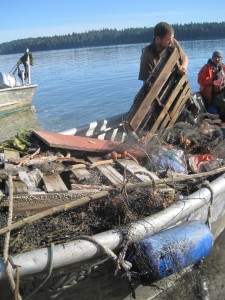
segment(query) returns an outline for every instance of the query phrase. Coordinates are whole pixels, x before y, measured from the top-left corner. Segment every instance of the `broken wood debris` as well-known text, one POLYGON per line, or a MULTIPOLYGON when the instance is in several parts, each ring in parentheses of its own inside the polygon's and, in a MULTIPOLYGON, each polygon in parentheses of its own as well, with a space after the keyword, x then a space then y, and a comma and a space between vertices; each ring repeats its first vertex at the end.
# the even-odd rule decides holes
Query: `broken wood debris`
POLYGON ((127 130, 130 130, 136 133, 140 136, 146 133, 146 138, 151 139, 158 130, 171 127, 182 114, 182 112, 185 107, 190 105, 191 97, 190 84, 185 73, 182 76, 177 73, 178 64, 180 56, 178 50, 174 47, 170 47, 164 50, 158 63, 155 69, 146 81, 143 86, 137 94, 134 100, 134 102, 126 117, 126 124, 127 130))

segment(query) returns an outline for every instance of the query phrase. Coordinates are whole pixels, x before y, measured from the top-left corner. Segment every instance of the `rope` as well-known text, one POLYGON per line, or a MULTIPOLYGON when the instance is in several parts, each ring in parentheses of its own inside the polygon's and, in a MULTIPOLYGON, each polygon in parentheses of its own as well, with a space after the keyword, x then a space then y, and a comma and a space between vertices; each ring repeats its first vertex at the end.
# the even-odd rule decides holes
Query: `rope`
POLYGON ((53 264, 54 248, 54 243, 51 243, 50 248, 50 255, 49 270, 47 275, 43 282, 29 295, 25 298, 23 299, 25 300, 29 299, 44 285, 50 277, 52 273, 53 268, 53 264))
MULTIPOLYGON (((116 254, 110 249, 104 246, 100 243, 91 237, 87 236, 81 236, 76 238, 77 239, 81 239, 86 240, 95 244, 100 247, 101 250, 109 257, 114 261, 116 262, 117 261, 118 263, 118 258, 116 254)), ((131 267, 130 263, 121 259, 121 264, 122 266, 126 271, 131 268, 131 267)))
POLYGON ((130 270, 132 266, 129 262, 124 259, 127 251, 128 246, 130 242, 131 236, 131 227, 129 227, 125 239, 124 238, 123 248, 118 257, 117 262, 117 267, 115 272, 115 276, 120 268, 121 270, 121 265, 125 271, 127 271, 126 272, 128 276, 128 271, 130 270))
MULTIPOLYGON (((17 286, 13 277, 12 270, 12 269, 9 264, 9 243, 11 231, 8 231, 5 235, 4 247, 3 254, 4 262, 6 266, 6 272, 10 285, 11 289, 14 294, 15 300, 21 300, 21 296, 19 294, 19 290, 18 292, 17 286)), ((9 188, 9 207, 7 224, 9 227, 12 223, 13 211, 13 184, 12 175, 10 175, 8 176, 9 188)))
POLYGON ((123 268, 128 279, 129 284, 129 288, 130 294, 133 299, 136 299, 134 284, 134 282, 130 271, 132 267, 132 264, 128 261, 125 260, 125 256, 130 242, 131 240, 131 230, 132 230, 131 226, 130 226, 124 239, 123 246, 123 248, 118 257, 117 262, 117 267, 115 271, 115 275, 116 275, 119 269, 123 268))
POLYGON ((79 239, 86 240, 100 247, 103 252, 109 257, 113 260, 115 261, 117 260, 117 256, 116 255, 111 249, 107 248, 93 238, 88 236, 78 236, 80 237, 76 237, 75 239, 79 239))
POLYGON ((210 204, 208 209, 208 213, 207 217, 206 224, 209 228, 211 231, 211 219, 213 207, 214 199, 214 192, 209 182, 210 181, 204 181, 202 185, 204 187, 208 188, 211 194, 210 195, 210 204))
POLYGON ((13 75, 14 75, 18 67, 18 63, 10 70, 9 74, 10 73, 13 71, 13 75))
POLYGON ((130 229, 129 227, 128 233, 124 242, 124 247, 119 256, 117 258, 117 255, 110 249, 104 246, 100 243, 91 237, 87 236, 82 236, 75 238, 77 239, 81 239, 86 240, 96 245, 115 262, 116 262, 117 268, 116 266, 115 276, 117 272, 118 271, 122 267, 125 271, 128 278, 130 288, 133 298, 135 298, 135 294, 133 286, 133 282, 130 275, 129 270, 131 269, 132 265, 130 262, 124 260, 124 256, 125 256, 130 238, 130 229))
POLYGON ((8 257, 8 261, 11 265, 14 270, 15 270, 16 274, 16 278, 15 282, 13 277, 13 279, 15 287, 14 296, 15 294, 15 300, 22 300, 22 299, 19 293, 19 284, 20 280, 19 275, 19 267, 20 267, 19 265, 15 265, 11 256, 9 255, 8 257))

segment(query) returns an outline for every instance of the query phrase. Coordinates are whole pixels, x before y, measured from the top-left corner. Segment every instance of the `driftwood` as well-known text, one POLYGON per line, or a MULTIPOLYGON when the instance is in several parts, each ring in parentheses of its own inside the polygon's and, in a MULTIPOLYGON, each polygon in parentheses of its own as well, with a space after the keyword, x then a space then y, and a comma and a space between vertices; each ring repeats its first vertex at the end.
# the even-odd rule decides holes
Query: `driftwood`
POLYGON ((21 220, 15 223, 0 229, 0 234, 4 234, 16 228, 18 228, 28 224, 30 224, 35 221, 39 220, 45 217, 62 211, 66 211, 70 209, 84 205, 90 202, 106 196, 108 195, 108 191, 103 191, 93 195, 84 197, 81 198, 66 204, 61 205, 48 209, 44 211, 28 217, 21 220))

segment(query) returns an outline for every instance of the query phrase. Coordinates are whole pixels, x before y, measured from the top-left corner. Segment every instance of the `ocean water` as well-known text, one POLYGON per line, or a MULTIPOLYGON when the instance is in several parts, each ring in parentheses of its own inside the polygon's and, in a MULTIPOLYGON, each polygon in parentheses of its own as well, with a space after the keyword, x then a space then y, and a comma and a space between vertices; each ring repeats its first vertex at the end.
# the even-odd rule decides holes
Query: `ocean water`
MULTIPOLYGON (((33 124, 30 119, 28 124, 32 127, 38 124, 43 130, 57 132, 82 125, 89 122, 116 114, 128 111, 136 94, 142 85, 142 81, 138 81, 138 77, 141 49, 147 44, 135 44, 133 45, 123 45, 102 47, 62 50, 37 52, 33 53, 34 61, 34 66, 31 67, 32 82, 39 84, 32 102, 37 112, 33 114, 36 119, 33 124)), ((223 49, 224 40, 192 41, 181 42, 182 45, 189 58, 188 77, 193 93, 199 89, 197 82, 197 75, 202 65, 211 57, 212 53, 215 49, 223 49)), ((0 55, 0 72, 9 73, 23 53, 15 55, 0 55)), ((3 136, 1 125, 0 137, 3 136)), ((8 123, 4 120, 6 127, 8 123)), ((22 115, 20 118, 22 124, 22 115)), ((9 122, 14 123, 11 119, 9 122)), ((8 134, 12 134, 10 130, 8 134)))

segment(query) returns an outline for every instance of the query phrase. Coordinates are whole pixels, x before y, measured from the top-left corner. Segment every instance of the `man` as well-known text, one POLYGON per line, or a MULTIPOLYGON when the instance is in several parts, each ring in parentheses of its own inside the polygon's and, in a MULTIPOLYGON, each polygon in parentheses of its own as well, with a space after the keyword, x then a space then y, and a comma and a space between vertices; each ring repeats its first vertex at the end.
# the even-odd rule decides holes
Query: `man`
POLYGON ((29 65, 32 65, 33 67, 33 56, 31 52, 29 52, 29 49, 26 49, 26 52, 24 54, 19 60, 17 64, 18 66, 18 75, 24 84, 23 80, 29 79, 29 65), (23 79, 22 73, 19 67, 20 64, 23 64, 25 69, 24 77, 23 79))
POLYGON ((225 121, 225 86, 224 82, 225 78, 224 74, 225 70, 225 67, 222 62, 223 57, 223 53, 221 50, 217 50, 212 53, 212 58, 208 60, 207 64, 204 65, 199 72, 198 77, 198 82, 200 86, 200 91, 207 105, 213 105, 218 108, 219 115, 222 121, 225 121))
POLYGON ((142 50, 141 63, 140 62, 139 80, 146 81, 153 71, 159 60, 162 52, 165 49, 169 46, 174 45, 178 49, 181 58, 180 65, 178 69, 178 73, 182 75, 186 73, 188 64, 188 58, 179 44, 174 37, 174 29, 168 23, 164 22, 159 22, 154 28, 154 33, 153 42, 142 50))

